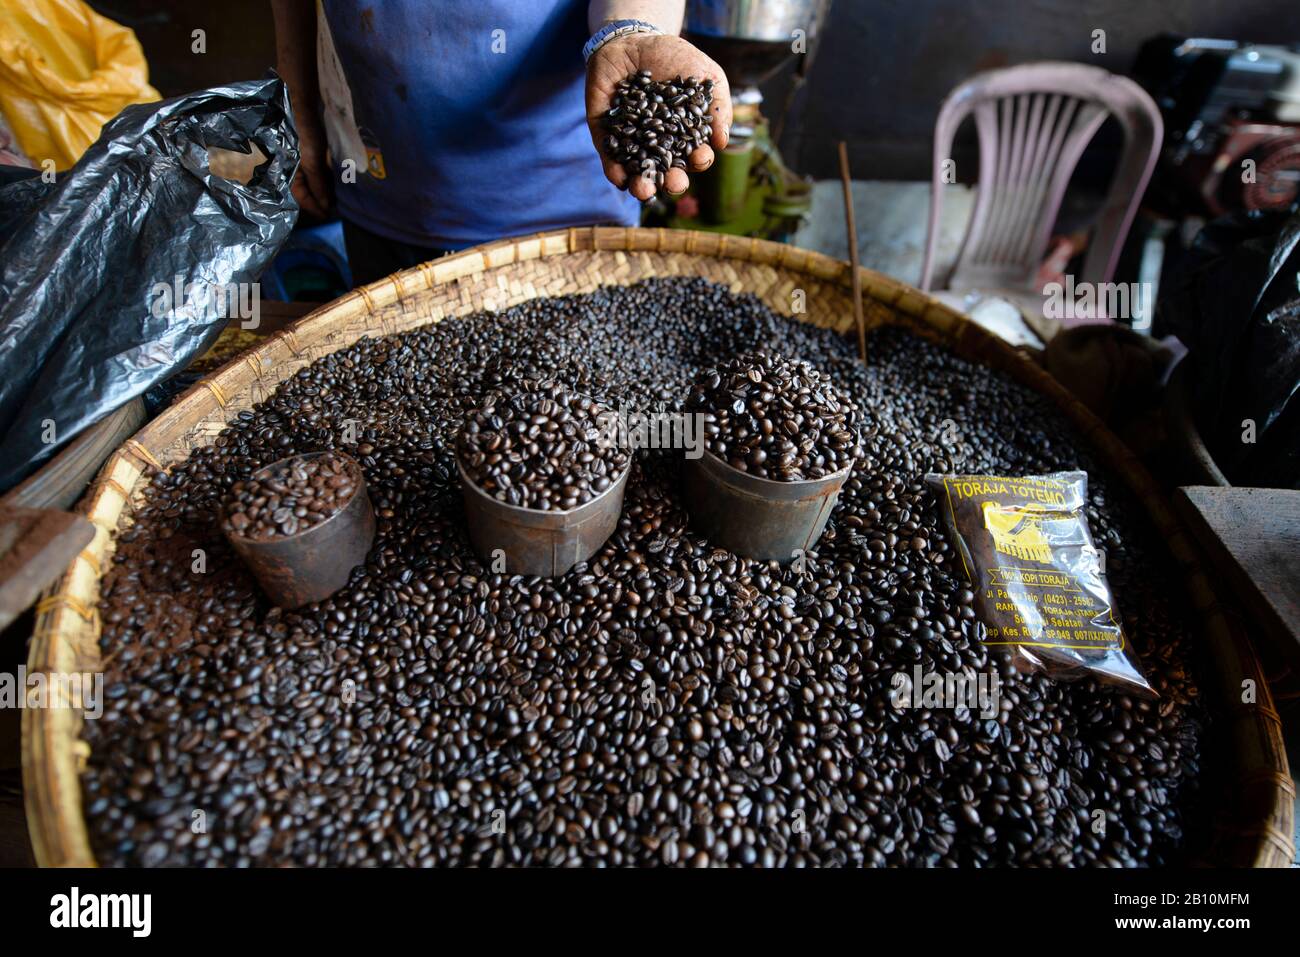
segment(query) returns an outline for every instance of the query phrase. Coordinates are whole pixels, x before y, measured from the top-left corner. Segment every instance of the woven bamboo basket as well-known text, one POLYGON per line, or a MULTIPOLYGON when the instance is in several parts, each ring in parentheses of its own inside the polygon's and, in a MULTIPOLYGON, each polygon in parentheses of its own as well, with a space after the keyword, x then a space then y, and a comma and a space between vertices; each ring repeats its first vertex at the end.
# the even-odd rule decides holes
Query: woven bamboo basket
MULTIPOLYGON (((233 416, 268 397, 278 384, 302 367, 369 334, 392 334, 479 310, 500 310, 535 297, 588 292, 603 284, 629 283, 653 276, 698 275, 736 290, 754 293, 779 312, 790 314, 796 288, 805 292, 806 310, 795 318, 848 333, 852 328, 851 270, 847 263, 786 245, 698 232, 597 227, 559 231, 489 244, 423 264, 356 291, 321 308, 197 384, 111 457, 79 507, 95 523, 97 536, 40 604, 29 656, 29 671, 66 673, 98 671, 100 627, 96 609, 100 577, 112 558, 114 531, 130 523, 133 504, 153 472, 183 460, 192 449, 209 444, 233 416)), ((1294 856, 1292 832, 1294 787, 1289 776, 1280 723, 1253 649, 1215 597, 1190 540, 1143 466, 1097 419, 1038 366, 947 307, 899 281, 861 269, 865 311, 869 324, 898 323, 946 344, 963 356, 998 368, 1054 400, 1092 444, 1103 461, 1129 483, 1167 543, 1203 629, 1204 649, 1214 685, 1205 689, 1214 714, 1222 779, 1210 784, 1218 827, 1196 859, 1209 865, 1289 866, 1294 856), (1258 690, 1255 704, 1240 705, 1246 680, 1258 690)), ((74 707, 26 710, 23 716, 23 758, 27 816, 36 858, 43 866, 94 865, 82 808, 79 774, 90 748, 79 736, 82 712, 74 707)))

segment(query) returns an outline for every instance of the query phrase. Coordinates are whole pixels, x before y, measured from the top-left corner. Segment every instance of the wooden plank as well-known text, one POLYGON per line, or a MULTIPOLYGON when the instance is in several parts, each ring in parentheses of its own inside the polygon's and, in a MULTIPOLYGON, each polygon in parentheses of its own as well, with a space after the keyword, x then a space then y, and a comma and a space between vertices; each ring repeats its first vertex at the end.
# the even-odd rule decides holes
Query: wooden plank
MULTIPOLYGON (((267 335, 277 332, 326 304, 310 302, 283 302, 275 300, 260 300, 258 304, 260 324, 256 332, 267 335)), ((240 320, 232 320, 231 325, 238 327, 240 320)))
POLYGON ((100 420, 76 437, 41 468, 7 493, 0 501, 3 505, 30 508, 69 508, 79 499, 106 459, 124 440, 140 428, 147 419, 143 399, 136 398, 100 420))
POLYGON ((1235 487, 1191 486, 1179 489, 1174 501, 1207 555, 1241 601, 1243 607, 1295 670, 1300 675, 1300 491, 1235 487))
POLYGON ((81 516, 59 511, 0 507, 0 631, 5 628, 34 602, 39 593, 65 571, 69 563, 94 537, 94 526, 81 516))

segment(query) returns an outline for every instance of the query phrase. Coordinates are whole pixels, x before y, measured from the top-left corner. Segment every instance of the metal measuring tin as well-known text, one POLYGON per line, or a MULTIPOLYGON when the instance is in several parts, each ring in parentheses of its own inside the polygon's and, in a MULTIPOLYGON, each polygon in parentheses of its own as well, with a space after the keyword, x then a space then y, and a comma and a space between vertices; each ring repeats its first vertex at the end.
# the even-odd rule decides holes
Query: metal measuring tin
POLYGON ((851 473, 853 465, 819 479, 783 482, 754 476, 731 466, 706 449, 700 457, 686 460, 683 475, 686 506, 693 526, 713 544, 750 559, 787 562, 810 551, 819 539, 837 502, 840 490, 851 473))
MULTIPOLYGON (((364 562, 374 540, 376 520, 359 463, 344 453, 335 451, 356 481, 351 497, 332 514, 320 522, 294 534, 252 539, 223 526, 227 540, 244 561, 270 599, 279 607, 292 609, 323 600, 347 583, 353 569, 364 562)), ((318 452, 281 459, 251 473, 254 479, 268 478, 291 467, 294 462, 310 460, 330 453, 318 452)))
POLYGON ((476 553, 491 567, 496 558, 504 558, 505 573, 554 577, 564 574, 577 563, 586 561, 600 549, 617 527, 621 514, 625 488, 633 464, 630 460, 621 474, 608 488, 586 503, 568 510, 541 510, 511 505, 497 500, 477 485, 466 473, 458 455, 457 464, 462 489, 470 541, 476 553))

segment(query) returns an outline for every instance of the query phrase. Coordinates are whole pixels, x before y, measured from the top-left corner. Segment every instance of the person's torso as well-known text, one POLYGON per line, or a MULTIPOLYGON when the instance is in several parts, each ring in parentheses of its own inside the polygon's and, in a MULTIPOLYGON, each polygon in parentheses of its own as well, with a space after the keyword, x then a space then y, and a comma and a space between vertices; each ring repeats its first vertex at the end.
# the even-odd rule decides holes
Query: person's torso
POLYGON ((457 248, 503 236, 595 222, 635 223, 639 209, 636 201, 607 182, 586 126, 581 48, 586 36, 586 3, 579 0, 479 0, 451 3, 406 0, 360 3, 353 0, 323 0, 330 34, 351 98, 355 129, 366 154, 349 183, 347 174, 335 183, 341 214, 373 232, 413 244, 457 248))

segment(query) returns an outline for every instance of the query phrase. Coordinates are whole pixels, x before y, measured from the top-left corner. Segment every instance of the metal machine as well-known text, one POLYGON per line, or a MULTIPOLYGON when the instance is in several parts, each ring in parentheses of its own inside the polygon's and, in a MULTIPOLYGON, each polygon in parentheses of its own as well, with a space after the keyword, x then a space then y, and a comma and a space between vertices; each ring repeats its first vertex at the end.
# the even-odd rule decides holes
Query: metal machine
POLYGON ((1143 44, 1134 69, 1135 76, 1150 92, 1164 115, 1166 133, 1160 186, 1166 203, 1190 202, 1201 211, 1215 217, 1236 210, 1291 208, 1300 194, 1300 50, 1285 47, 1241 44, 1230 40, 1186 38, 1163 36, 1143 44))

